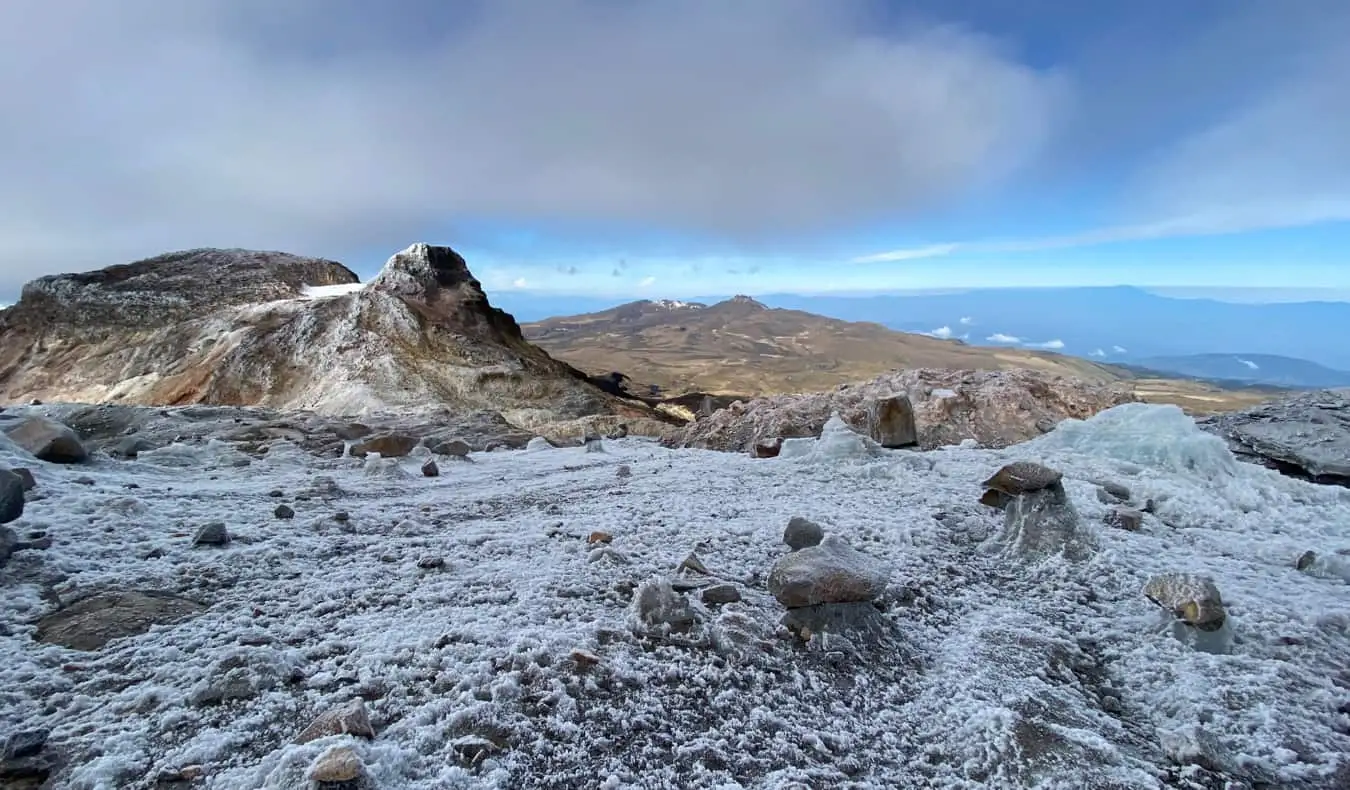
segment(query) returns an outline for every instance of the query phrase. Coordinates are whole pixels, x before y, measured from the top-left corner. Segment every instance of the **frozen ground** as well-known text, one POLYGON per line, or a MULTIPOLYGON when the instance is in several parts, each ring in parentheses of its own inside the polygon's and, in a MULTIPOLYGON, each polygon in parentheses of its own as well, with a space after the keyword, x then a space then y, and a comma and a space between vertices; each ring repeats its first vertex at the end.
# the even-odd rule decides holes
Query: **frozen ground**
POLYGON ((15 532, 48 531, 53 548, 16 553, 0 577, 0 731, 50 729, 45 751, 62 759, 53 787, 142 788, 201 765, 194 788, 307 788, 310 763, 336 744, 354 745, 373 788, 969 788, 1346 787, 1350 762, 1350 590, 1338 550, 1350 547, 1350 490, 1304 483, 1233 460, 1221 443, 1165 407, 1123 407, 1003 451, 952 448, 923 453, 877 451, 837 438, 829 450, 770 460, 698 450, 667 450, 639 439, 606 442, 603 454, 577 448, 475 453, 471 463, 441 459, 441 477, 423 478, 417 461, 320 460, 282 443, 248 465, 226 445, 173 446, 132 460, 66 468, 40 463, 0 444, 0 463, 33 468, 39 483, 15 532), (808 516, 886 564, 894 582, 882 604, 899 640, 891 645, 803 645, 777 626, 783 611, 762 584, 790 516, 808 516), (1013 459, 1040 460, 1064 472, 1070 499, 1094 532, 1099 551, 1087 562, 1025 561, 988 550, 1002 516, 977 504, 982 479, 1013 459), (170 590, 208 605, 202 614, 84 653, 34 641, 36 620, 62 601, 105 590, 170 590), (743 602, 698 609, 703 622, 689 635, 644 633, 630 613, 633 587, 674 570, 694 550, 713 574, 741 585, 743 602), (1229 627, 1203 645, 1173 624, 1139 592, 1150 574, 1174 570, 1211 574, 1228 603, 1229 627), (294 746, 291 742, 316 714, 358 695, 366 699, 378 737, 369 741, 339 735, 294 746), (1119 482, 1157 505, 1138 533, 1106 528, 1093 480, 1119 482), (224 547, 191 546, 199 526, 223 520, 235 539, 224 547), (1323 558, 1308 573, 1294 567, 1307 549, 1323 558), (615 536, 609 547, 586 543, 595 530, 615 536), (210 702, 227 678, 237 698, 210 702), (600 659, 595 667, 578 666, 577 648, 600 659), (279 503, 295 508, 293 521, 273 517, 279 503))

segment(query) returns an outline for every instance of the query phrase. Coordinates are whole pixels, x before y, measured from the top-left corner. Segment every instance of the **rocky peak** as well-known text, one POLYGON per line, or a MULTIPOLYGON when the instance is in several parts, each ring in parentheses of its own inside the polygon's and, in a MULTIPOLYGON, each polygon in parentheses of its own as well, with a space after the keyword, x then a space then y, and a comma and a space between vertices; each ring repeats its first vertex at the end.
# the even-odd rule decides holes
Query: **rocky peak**
MULTIPOLYGON (((357 283, 360 279, 344 266, 334 261, 275 252, 209 248, 175 252, 91 272, 45 276, 26 284, 10 320, 31 324, 59 323, 66 326, 161 326, 228 306, 273 301, 300 297, 305 286, 324 286, 357 283)), ((0 320, 0 331, 7 322, 0 320)))
POLYGON ((765 305, 752 297, 747 295, 735 295, 727 302, 731 304, 759 309, 768 309, 765 305))
POLYGON ((417 243, 392 256, 381 271, 370 283, 371 288, 384 290, 400 296, 429 299, 434 299, 438 292, 444 289, 459 289, 472 293, 482 294, 481 285, 470 272, 464 259, 450 247, 417 243))

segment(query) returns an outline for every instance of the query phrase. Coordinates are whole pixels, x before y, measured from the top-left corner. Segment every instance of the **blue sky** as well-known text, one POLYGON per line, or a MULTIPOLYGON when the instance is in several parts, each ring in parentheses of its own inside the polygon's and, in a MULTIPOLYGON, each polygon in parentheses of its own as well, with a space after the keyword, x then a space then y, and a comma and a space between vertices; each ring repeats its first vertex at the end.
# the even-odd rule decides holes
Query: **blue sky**
POLYGON ((1141 2, 777 0, 659 2, 655 0, 404 0, 375 4, 354 0, 201 0, 187 5, 145 0, 23 0, 0 5, 0 97, 7 109, 0 151, 0 303, 41 273, 93 269, 174 249, 208 246, 276 249, 335 258, 370 276, 387 256, 417 240, 459 248, 488 289, 627 297, 1018 286, 1131 284, 1163 288, 1350 289, 1350 95, 1341 76, 1350 72, 1350 5, 1333 0, 1141 2))

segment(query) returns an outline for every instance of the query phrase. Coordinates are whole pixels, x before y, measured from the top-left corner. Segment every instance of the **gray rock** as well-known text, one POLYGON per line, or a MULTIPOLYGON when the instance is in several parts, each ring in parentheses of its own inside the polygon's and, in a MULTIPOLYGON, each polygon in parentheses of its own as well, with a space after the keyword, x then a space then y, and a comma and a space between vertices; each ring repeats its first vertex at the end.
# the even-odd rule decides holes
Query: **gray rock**
POLYGON ((878 647, 895 641, 897 637, 895 626, 870 602, 853 602, 849 603, 829 603, 791 609, 782 617, 781 624, 803 641, 824 637, 828 642, 830 636, 842 636, 856 647, 878 647))
POLYGON ((421 465, 421 472, 424 477, 432 478, 440 476, 440 470, 438 465, 434 459, 428 459, 421 465))
POLYGON ((588 435, 583 440, 583 445, 587 453, 598 453, 605 452, 602 439, 597 435, 588 435))
POLYGON ((3 567, 8 561, 13 553, 18 547, 20 543, 16 533, 8 527, 0 526, 0 567, 3 567))
POLYGON ((206 607, 194 601, 164 593, 151 591, 104 593, 85 598, 40 619, 34 636, 37 641, 59 645, 75 650, 90 651, 98 650, 111 640, 143 633, 155 625, 170 623, 201 613, 206 607))
POLYGON ((116 457, 131 459, 136 459, 141 453, 155 450, 156 446, 151 442, 144 438, 138 437, 128 437, 117 444, 110 454, 116 457))
POLYGON ((701 593, 701 600, 708 605, 719 605, 740 602, 742 598, 739 588, 735 585, 730 583, 723 583, 710 586, 703 589, 701 593))
POLYGON ((375 738, 375 731, 370 721, 368 712, 363 700, 358 697, 322 713, 294 739, 294 743, 303 744, 329 736, 346 734, 361 738, 371 739, 375 738))
POLYGON ((9 439, 40 460, 55 463, 71 464, 84 462, 88 457, 88 453, 75 431, 67 426, 43 417, 27 417, 5 427, 4 431, 9 439))
POLYGON ((789 520, 784 532, 783 541, 793 551, 819 545, 824 537, 824 531, 818 524, 803 517, 795 516, 789 520))
POLYGON ((292 519, 295 515, 294 509, 284 504, 278 505, 274 511, 275 518, 282 520, 292 519))
POLYGON ((629 426, 625 423, 620 423, 606 435, 606 438, 617 440, 625 438, 629 435, 629 426))
POLYGON ((1261 464, 1285 474, 1318 483, 1350 486, 1350 396, 1343 392, 1311 392, 1257 406, 1247 410, 1218 415, 1197 421, 1201 428, 1224 438, 1235 456, 1242 460, 1261 464))
POLYGON ((1116 506, 1106 514, 1104 522, 1107 526, 1133 532, 1140 531, 1145 513, 1136 509, 1120 506, 1116 506))
POLYGON ((697 616, 685 596, 675 591, 667 581, 661 581, 644 584, 638 589, 634 598, 634 612, 639 620, 644 626, 656 628, 667 627, 673 632, 685 632, 691 630, 697 622, 697 616))
POLYGON ((1005 509, 1003 529, 990 539, 990 545, 1004 555, 1015 559, 1033 561, 1057 555, 1073 561, 1085 560, 1095 552, 1096 544, 1093 534, 1081 520, 1062 487, 1057 484, 1012 497, 1005 509))
POLYGON ((826 603, 848 603, 874 600, 884 592, 887 578, 875 561, 832 534, 824 538, 820 544, 791 552, 778 560, 771 569, 767 582, 768 591, 786 608, 795 608, 826 603))
POLYGON ((1313 551, 1309 550, 1300 555, 1296 562, 1296 569, 1303 572, 1313 566, 1317 559, 1317 554, 1313 551))
POLYGON ((618 467, 616 471, 616 477, 623 479, 624 478, 630 478, 632 475, 632 470, 630 466, 625 464, 618 467))
POLYGON ((230 542, 231 537, 224 522, 212 522, 202 526, 194 536, 193 545, 201 545, 222 546, 230 542))
POLYGON ((232 700, 246 700, 277 687, 290 678, 292 674, 291 667, 281 661, 273 651, 263 648, 242 647, 233 649, 209 667, 205 677, 190 690, 187 701, 194 706, 212 705, 232 700))
POLYGON ((472 449, 468 442, 457 438, 439 440, 428 445, 430 450, 437 455, 449 456, 461 458, 467 458, 472 451, 472 449))
POLYGON ((15 473, 7 469, 0 469, 0 524, 6 524, 16 520, 23 515, 25 506, 25 491, 22 479, 15 473))
POLYGON ((22 467, 16 467, 10 470, 20 478, 25 492, 33 490, 37 484, 33 474, 29 469, 22 467))
POLYGON ((9 761, 23 759, 37 755, 43 750, 50 735, 50 731, 45 729, 31 729, 14 732, 7 738, 2 752, 4 760, 9 761))
POLYGON ((918 445, 918 434, 913 406, 907 395, 897 394, 874 401, 869 405, 868 416, 868 435, 884 448, 895 449, 918 445))

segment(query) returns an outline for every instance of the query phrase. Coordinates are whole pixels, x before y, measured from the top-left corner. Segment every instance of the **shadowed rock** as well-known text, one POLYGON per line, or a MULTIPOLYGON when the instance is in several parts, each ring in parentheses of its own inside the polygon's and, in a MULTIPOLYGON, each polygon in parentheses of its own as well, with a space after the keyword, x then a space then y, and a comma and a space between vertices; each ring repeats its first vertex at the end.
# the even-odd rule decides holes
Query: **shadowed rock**
POLYGON ((881 595, 888 579, 875 561, 834 535, 825 537, 820 544, 791 552, 778 560, 770 571, 767 582, 768 591, 786 608, 795 608, 827 603, 846 603, 870 601, 881 595))
POLYGON ((206 607, 194 601, 164 593, 146 592, 104 593, 85 598, 40 619, 35 634, 37 641, 60 645, 74 650, 91 651, 100 649, 111 640, 138 635, 158 624, 167 624, 201 613, 206 607))
POLYGON ((70 464, 84 462, 89 454, 75 431, 64 425, 40 416, 31 416, 20 420, 15 424, 6 426, 4 430, 9 439, 40 460, 56 463, 70 464))

